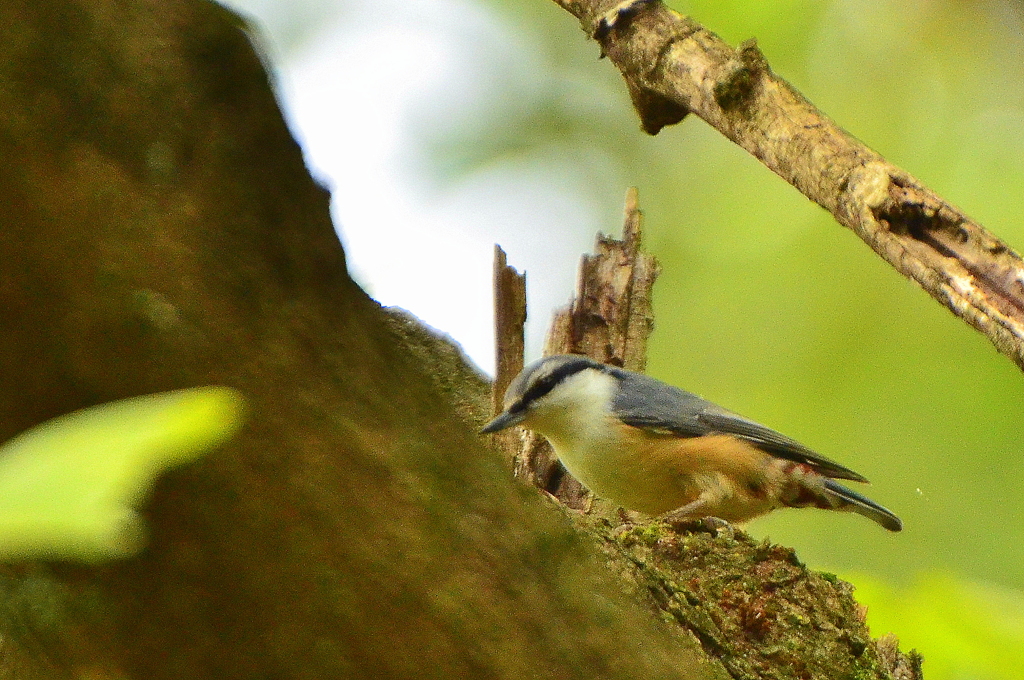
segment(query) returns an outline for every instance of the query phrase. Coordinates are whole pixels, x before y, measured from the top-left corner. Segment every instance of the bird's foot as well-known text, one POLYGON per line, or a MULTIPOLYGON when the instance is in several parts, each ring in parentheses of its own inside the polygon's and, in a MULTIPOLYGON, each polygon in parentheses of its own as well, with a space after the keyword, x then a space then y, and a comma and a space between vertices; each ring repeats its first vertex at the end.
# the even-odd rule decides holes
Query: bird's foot
POLYGON ((710 533, 713 537, 725 536, 729 538, 734 537, 735 529, 730 523, 723 519, 712 516, 697 519, 690 517, 674 517, 670 515, 662 518, 672 529, 678 532, 701 533, 710 533))
POLYGON ((716 538, 723 535, 730 539, 734 537, 735 531, 733 526, 726 520, 713 516, 702 518, 699 522, 703 526, 705 531, 712 534, 716 538))

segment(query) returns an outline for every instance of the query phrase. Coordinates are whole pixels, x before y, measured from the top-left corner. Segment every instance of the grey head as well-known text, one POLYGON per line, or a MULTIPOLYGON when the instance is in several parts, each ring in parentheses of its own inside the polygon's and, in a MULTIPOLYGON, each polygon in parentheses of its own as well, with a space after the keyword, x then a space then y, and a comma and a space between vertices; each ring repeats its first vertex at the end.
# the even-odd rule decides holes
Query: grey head
POLYGON ((528 416, 530 407, 567 378, 586 369, 595 369, 606 373, 612 368, 599 363, 585 356, 564 354, 545 357, 525 367, 510 384, 505 393, 502 412, 486 425, 480 432, 487 433, 496 432, 518 424, 528 416))

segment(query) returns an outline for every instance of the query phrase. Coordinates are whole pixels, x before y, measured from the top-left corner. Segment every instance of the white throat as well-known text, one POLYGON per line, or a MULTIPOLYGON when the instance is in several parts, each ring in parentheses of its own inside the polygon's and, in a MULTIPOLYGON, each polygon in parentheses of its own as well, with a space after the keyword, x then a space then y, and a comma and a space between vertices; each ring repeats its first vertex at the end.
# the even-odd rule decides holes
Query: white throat
POLYGON ((594 369, 586 369, 566 378, 535 404, 529 419, 531 427, 549 438, 578 440, 587 438, 593 434, 594 426, 605 421, 609 414, 616 381, 612 376, 594 369))
POLYGON ((593 469, 595 461, 600 469, 613 461, 607 460, 609 448, 616 448, 619 433, 611 408, 617 381, 612 375, 593 369, 586 369, 567 378, 536 403, 525 425, 541 434, 549 440, 558 456, 573 475, 589 486, 585 470, 593 469), (604 460, 594 461, 595 456, 604 460))

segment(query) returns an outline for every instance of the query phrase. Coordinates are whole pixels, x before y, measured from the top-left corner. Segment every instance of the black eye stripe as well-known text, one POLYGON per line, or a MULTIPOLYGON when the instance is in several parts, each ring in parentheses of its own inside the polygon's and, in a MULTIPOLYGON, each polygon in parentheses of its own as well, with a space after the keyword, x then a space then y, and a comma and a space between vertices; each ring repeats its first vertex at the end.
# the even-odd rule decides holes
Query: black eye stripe
POLYGON ((524 408, 529 404, 547 394, 558 384, 570 376, 588 368, 603 369, 601 365, 581 355, 577 360, 569 360, 558 366, 548 374, 537 380, 524 392, 522 397, 519 401, 520 408, 524 408))

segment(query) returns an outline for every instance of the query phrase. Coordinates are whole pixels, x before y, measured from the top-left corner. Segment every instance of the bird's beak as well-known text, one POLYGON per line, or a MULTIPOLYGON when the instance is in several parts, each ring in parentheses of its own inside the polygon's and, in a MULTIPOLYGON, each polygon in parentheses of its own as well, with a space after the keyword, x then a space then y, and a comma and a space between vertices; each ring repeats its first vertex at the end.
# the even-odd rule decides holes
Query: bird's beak
POLYGON ((506 410, 498 415, 485 426, 480 432, 484 434, 496 432, 518 424, 525 419, 527 413, 520 411, 518 412, 506 410))

